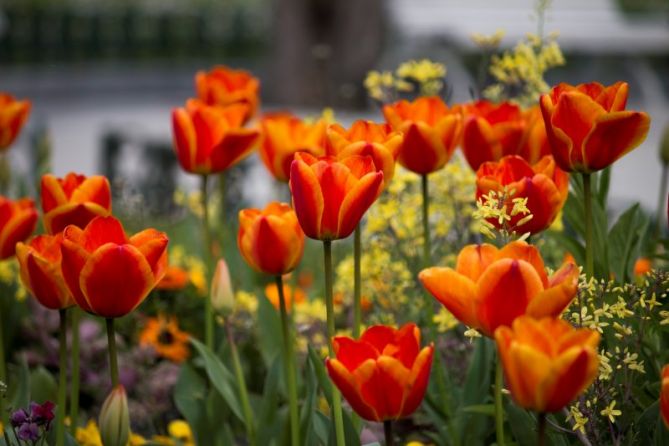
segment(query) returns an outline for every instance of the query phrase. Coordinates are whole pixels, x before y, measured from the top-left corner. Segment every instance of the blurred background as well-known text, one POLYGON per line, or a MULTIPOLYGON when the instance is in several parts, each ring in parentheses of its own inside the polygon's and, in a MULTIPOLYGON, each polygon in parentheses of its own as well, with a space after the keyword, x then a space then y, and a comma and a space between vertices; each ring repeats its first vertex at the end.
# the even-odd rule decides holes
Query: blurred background
MULTIPOLYGON (((453 102, 470 100, 482 52, 471 40, 472 33, 491 34, 502 28, 506 33, 498 50, 511 49, 526 33, 538 31, 535 0, 4 0, 0 1, 0 89, 34 102, 28 127, 10 154, 25 175, 39 175, 31 168, 47 142, 51 145, 50 170, 61 176, 72 170, 88 174, 102 173, 139 191, 153 203, 169 202, 177 184, 195 181, 180 172, 171 151, 170 111, 194 94, 193 73, 219 64, 248 69, 261 79, 263 110, 290 108, 303 115, 318 115, 325 106, 334 108, 336 118, 345 124, 359 117, 382 120, 378 107, 368 99, 362 83, 369 69, 394 69, 401 61, 426 57, 446 64, 453 102)), ((558 42, 565 54, 567 65, 548 72, 548 83, 626 80, 631 85, 629 108, 646 110, 654 120, 646 143, 614 166, 610 205, 619 209, 637 200, 650 212, 657 207, 660 170, 658 147, 669 118, 669 0, 553 0, 542 25, 545 32, 559 31, 558 42)), ((274 186, 254 156, 238 168, 255 174, 243 176, 242 197, 252 203, 264 202, 274 186)))

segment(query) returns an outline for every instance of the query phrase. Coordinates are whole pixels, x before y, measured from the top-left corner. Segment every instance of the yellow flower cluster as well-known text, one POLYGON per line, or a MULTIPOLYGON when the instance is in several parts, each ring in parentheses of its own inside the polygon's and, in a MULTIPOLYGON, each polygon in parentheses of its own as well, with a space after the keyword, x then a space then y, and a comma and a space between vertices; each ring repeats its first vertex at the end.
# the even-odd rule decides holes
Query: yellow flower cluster
POLYGON ((416 93, 422 96, 439 95, 443 88, 447 70, 445 65, 428 59, 410 60, 400 64, 394 74, 390 71, 369 71, 364 81, 364 85, 370 98, 383 102, 390 102, 396 99, 399 93, 416 93))
MULTIPOLYGON (((128 446, 136 446, 152 444, 154 445, 175 446, 195 446, 194 436, 189 425, 184 420, 175 420, 169 423, 168 428, 169 436, 154 435, 150 441, 140 435, 132 434, 128 442, 128 446)), ((98 426, 94 420, 90 420, 85 427, 79 427, 76 429, 75 438, 79 446, 103 446, 98 426)))
MULTIPOLYGON (((516 197, 511 199, 512 206, 510 212, 507 208, 508 198, 514 196, 514 191, 506 189, 502 192, 491 191, 487 194, 482 196, 476 203, 477 209, 472 215, 480 225, 478 229, 481 233, 492 240, 498 240, 501 236, 501 241, 504 245, 512 238, 518 236, 520 227, 530 221, 533 217, 527 206, 527 198, 516 197), (522 214, 524 217, 519 220, 514 226, 510 224, 511 218, 522 214), (498 222, 496 227, 490 220, 498 222)), ((517 238, 524 241, 531 233, 524 233, 517 238)))
POLYGON ((201 296, 207 295, 206 270, 205 263, 199 257, 187 254, 183 245, 176 245, 170 249, 169 256, 171 266, 172 265, 182 267, 188 272, 189 280, 195 287, 197 291, 201 296))
POLYGON ((474 33, 470 35, 470 38, 476 46, 478 46, 482 51, 486 52, 497 49, 500 44, 503 37, 505 36, 506 32, 499 28, 496 32, 490 35, 486 35, 479 33, 474 33))
POLYGON ((28 295, 27 290, 20 279, 18 262, 14 256, 10 259, 0 262, 0 282, 9 288, 14 290, 14 296, 17 301, 24 301, 28 295))
POLYGON ((545 40, 534 34, 528 34, 525 40, 520 41, 513 49, 502 54, 492 56, 489 71, 497 82, 489 87, 482 93, 485 97, 493 101, 512 100, 525 107, 531 106, 537 102, 540 95, 548 91, 550 87, 544 79, 545 74, 548 70, 565 64, 564 56, 556 40, 558 34, 551 34, 545 40))

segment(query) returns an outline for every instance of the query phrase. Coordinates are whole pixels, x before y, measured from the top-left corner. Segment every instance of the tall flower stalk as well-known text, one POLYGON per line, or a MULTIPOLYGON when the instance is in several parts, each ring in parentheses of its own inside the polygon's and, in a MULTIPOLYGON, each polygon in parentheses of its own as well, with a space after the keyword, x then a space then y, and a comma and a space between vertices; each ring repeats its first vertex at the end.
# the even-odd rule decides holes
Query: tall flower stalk
POLYGON ((293 344, 293 338, 291 332, 291 321, 288 315, 284 293, 282 275, 276 275, 276 282, 279 298, 281 322, 284 348, 283 351, 285 372, 287 377, 289 405, 291 436, 291 445, 296 446, 300 445, 299 419, 297 390, 297 380, 293 344))
POLYGON ((79 329, 81 313, 77 306, 70 311, 71 321, 71 331, 72 335, 71 348, 71 359, 72 363, 71 374, 70 405, 70 432, 73 437, 76 432, 77 426, 79 403, 80 373, 80 342, 79 329))
POLYGON ((114 325, 114 318, 106 318, 106 330, 108 343, 109 363, 110 373, 111 379, 112 389, 114 389, 118 386, 119 382, 119 378, 118 363, 116 339, 114 325))
POLYGON ((66 412, 67 364, 68 360, 67 353, 67 309, 59 309, 60 322, 59 331, 59 379, 57 399, 57 403, 59 418, 56 428, 56 446, 63 446, 65 438, 65 422, 66 412))
MULTIPOLYGON (((211 240, 211 232, 209 222, 208 189, 207 191, 208 175, 201 175, 201 182, 202 218, 202 228, 205 262, 207 270, 212 267, 211 240)), ((205 345, 212 350, 214 349, 214 320, 211 299, 205 299, 204 317, 205 327, 205 345)))
POLYGON ((585 270, 587 276, 591 278, 594 274, 594 257, 592 207, 592 200, 591 177, 591 173, 582 174, 584 190, 584 203, 585 225, 585 255, 586 259, 585 270))

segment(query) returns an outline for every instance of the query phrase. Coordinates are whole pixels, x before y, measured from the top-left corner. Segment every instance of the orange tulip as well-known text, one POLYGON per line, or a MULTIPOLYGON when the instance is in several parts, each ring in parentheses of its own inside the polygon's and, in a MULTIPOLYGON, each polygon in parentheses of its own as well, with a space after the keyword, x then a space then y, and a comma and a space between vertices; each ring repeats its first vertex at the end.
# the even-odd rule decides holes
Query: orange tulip
POLYGON ((168 239, 165 234, 154 229, 147 229, 128 238, 120 222, 111 217, 96 217, 83 229, 73 225, 66 227, 63 233, 62 252, 62 270, 65 281, 77 304, 85 311, 106 318, 122 317, 137 307, 161 279, 164 275, 167 267, 167 249, 168 239))
POLYGON ((641 257, 636 260, 634 267, 634 275, 638 277, 642 277, 649 273, 652 269, 652 263, 650 259, 646 257, 641 257))
POLYGON ((290 168, 295 152, 307 152, 315 156, 321 156, 325 154, 325 141, 326 121, 321 119, 312 123, 307 122, 289 113, 274 113, 264 115, 260 120, 260 126, 262 138, 259 150, 261 159, 266 167, 277 180, 287 182, 290 175, 290 168))
POLYGON ((646 113, 625 110, 629 88, 627 83, 619 82, 607 87, 595 82, 573 86, 564 83, 554 86, 550 93, 542 95, 540 103, 547 133, 556 162, 563 170, 588 173, 604 169, 643 142, 649 130, 650 118, 646 113))
POLYGON ((387 420, 396 420, 411 415, 422 402, 428 383, 433 356, 433 345, 420 348, 420 330, 416 325, 409 323, 397 329, 382 325, 373 326, 367 329, 358 340, 341 336, 333 338, 333 347, 337 358, 327 358, 326 363, 328 372, 332 380, 358 415, 367 420, 379 422, 387 420))
POLYGON ((298 222, 296 214, 287 203, 271 202, 264 210, 254 209, 244 209, 239 212, 239 228, 237 240, 239 249, 246 262, 257 271, 273 275, 282 275, 291 271, 298 265, 302 257, 304 249, 304 234, 298 222))
MULTIPOLYGON (((542 231, 551 225, 564 205, 568 195, 568 174, 557 167, 552 156, 548 155, 532 166, 522 158, 516 155, 511 155, 502 158, 499 162, 487 162, 482 164, 477 171, 477 199, 493 190, 499 193, 514 191, 508 194, 505 203, 509 210, 513 208, 513 199, 520 198, 527 198, 527 207, 532 215, 531 219, 517 228, 517 232, 522 233, 528 232, 535 234, 542 231)), ((520 220, 526 216, 522 214, 517 214, 504 224, 515 228, 520 220)), ((498 219, 490 219, 491 223, 499 227, 498 219)))
POLYGON ((26 240, 32 233, 36 226, 38 216, 34 204, 33 200, 26 198, 13 201, 3 196, 0 196, 0 260, 6 259, 14 255, 17 242, 26 240))
POLYGON ((419 174, 428 174, 442 168, 450 159, 460 141, 462 130, 462 118, 459 112, 453 108, 449 109, 440 97, 421 97, 411 102, 403 100, 391 105, 384 106, 383 111, 386 120, 394 129, 403 133, 404 138, 399 150, 398 162, 409 170, 419 174))
POLYGON ((338 161, 331 157, 316 158, 306 153, 297 153, 291 166, 290 187, 296 214, 302 228, 308 237, 321 240, 333 240, 349 237, 367 210, 379 195, 383 186, 383 172, 376 171, 371 157, 351 156, 338 161))
POLYGON ((535 164, 542 158, 547 155, 551 155, 551 148, 548 139, 540 107, 535 105, 523 112, 526 124, 525 132, 520 146, 520 150, 518 154, 530 164, 535 164))
POLYGON ((259 94, 260 84, 259 80, 246 71, 242 70, 236 70, 225 66, 219 65, 208 72, 200 71, 195 75, 195 81, 197 94, 200 100, 208 105, 219 106, 226 106, 234 104, 244 104, 248 106, 245 110, 244 122, 254 115, 259 103, 259 94))
POLYGON ((65 283, 61 270, 61 255, 62 233, 54 235, 41 235, 34 238, 28 243, 19 242, 16 246, 16 254, 20 267, 20 276, 24 285, 43 306, 52 309, 63 309, 75 304, 65 283))
POLYGON ((0 92, 0 151, 3 151, 10 147, 16 138, 27 119, 30 112, 31 106, 30 101, 24 100, 20 101, 15 99, 12 95, 0 92))
POLYGON ((394 176, 395 164, 403 138, 401 133, 393 131, 389 124, 377 124, 371 121, 359 120, 354 122, 348 131, 338 124, 330 125, 327 130, 327 143, 326 147, 328 154, 342 159, 349 156, 355 155, 372 157, 376 170, 383 171, 385 184, 389 183, 394 176))
POLYGON ((570 304, 577 292, 579 271, 575 264, 569 263, 565 264, 549 278, 546 272, 542 258, 537 248, 522 241, 514 241, 499 249, 489 244, 469 245, 462 249, 457 258, 455 270, 443 267, 433 267, 422 270, 418 278, 431 294, 438 300, 459 320, 466 325, 477 329, 487 336, 492 337, 495 330, 500 326, 510 326, 514 319, 524 314, 538 318, 548 316, 557 317, 570 304))
POLYGON ((668 430, 669 428, 669 363, 663 367, 661 375, 661 384, 660 405, 661 415, 664 423, 668 430))
POLYGON ((599 332, 588 329, 577 329, 562 319, 546 318, 536 320, 525 315, 514 320, 512 328, 504 326, 495 330, 495 338, 505 374, 507 385, 515 402, 522 407, 542 413, 559 411, 589 387, 598 374, 599 359, 597 349, 600 338, 599 332))
POLYGON ((88 177, 69 172, 64 178, 58 178, 51 174, 43 175, 41 182, 41 201, 44 214, 44 223, 46 231, 51 234, 60 232, 71 223, 83 229, 95 216, 107 216, 111 214, 111 193, 109 181, 103 176, 94 176, 88 177))
POLYGON ((248 104, 235 104, 225 107, 219 107, 209 106, 198 100, 191 99, 186 102, 185 108, 173 109, 172 118, 175 151, 180 164, 184 170, 191 173, 204 174, 217 173, 225 170, 238 162, 250 153, 258 137, 258 131, 242 128, 243 122, 248 110, 248 104))
MULTIPOLYGON (((293 304, 299 304, 304 302, 308 299, 305 293, 301 288, 294 288, 285 284, 283 286, 283 292, 287 311, 291 311, 293 304)), ((278 310, 280 309, 280 302, 278 288, 274 282, 265 286, 265 295, 272 305, 278 310)))
POLYGON ((509 102, 494 104, 488 101, 482 100, 461 107, 465 116, 462 147, 466 160, 475 172, 483 162, 500 160, 503 156, 517 154, 519 153, 526 126, 525 120, 519 107, 509 102))
POLYGON ((190 280, 188 272, 182 268, 177 266, 169 265, 166 269, 164 275, 160 281, 156 284, 155 288, 159 290, 172 291, 176 291, 184 289, 189 284, 190 280))

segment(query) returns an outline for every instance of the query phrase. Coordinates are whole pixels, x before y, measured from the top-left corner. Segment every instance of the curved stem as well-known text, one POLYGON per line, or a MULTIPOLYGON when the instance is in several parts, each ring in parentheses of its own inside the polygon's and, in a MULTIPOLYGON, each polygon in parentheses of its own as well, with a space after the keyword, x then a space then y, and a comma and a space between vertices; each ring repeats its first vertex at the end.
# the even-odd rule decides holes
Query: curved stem
POLYGON ((78 417, 79 399, 80 368, 79 347, 79 330, 81 310, 74 306, 70 312, 71 316, 71 331, 72 335, 71 352, 72 367, 71 374, 70 410, 70 430, 72 437, 76 433, 78 417))
POLYGON ((59 338, 59 382, 57 400, 58 422, 56 428, 56 442, 57 446, 63 446, 65 438, 66 399, 66 391, 67 383, 66 379, 67 363, 67 309, 61 309, 59 312, 60 319, 59 338))
MULTIPOLYGON (((202 223, 203 239, 205 252, 204 253, 205 265, 207 272, 212 266, 211 243, 211 234, 209 224, 208 194, 207 189, 208 175, 202 175, 201 188, 202 210, 203 210, 202 223)), ((205 344, 209 349, 214 350, 214 322, 212 304, 209 296, 205 296, 205 344)), ((207 287, 210 285, 209 280, 209 273, 207 273, 207 287)))
POLYGON ((394 441, 392 425, 392 420, 385 420, 383 423, 384 427, 385 441, 385 445, 388 446, 394 446, 394 441))
POLYGON ((300 446, 299 419, 297 389, 297 379, 295 367, 295 360, 293 350, 293 341, 291 333, 290 320, 288 316, 283 288, 283 280, 281 275, 276 275, 276 283, 279 296, 282 330, 284 346, 283 352, 284 356, 284 364, 288 390, 289 405, 291 432, 291 445, 296 446, 300 446))
POLYGON ((494 399, 495 413, 496 434, 497 446, 504 446, 504 416, 502 400, 503 372, 501 361, 498 355, 497 359, 495 379, 494 399))
POLYGON ((106 318, 106 326, 108 343, 109 359, 110 372, 111 376, 112 388, 113 389, 117 387, 119 383, 119 377, 117 355, 117 351, 115 334, 114 325, 114 318, 106 318))
MULTIPOLYGON (((323 240, 324 252, 325 287, 327 320, 327 329, 329 357, 334 358, 335 356, 332 341, 335 334, 335 328, 333 296, 333 278, 332 263, 331 240, 323 240)), ((332 408, 335 424, 336 442, 337 446, 345 446, 344 434, 343 417, 341 403, 341 395, 334 385, 332 391, 332 408)))
POLYGON ((592 208, 591 174, 585 172, 583 176, 585 214, 585 237, 586 259, 585 271, 588 278, 592 277, 594 274, 593 235, 592 208))
POLYGON ((538 415, 538 427, 537 446, 545 446, 546 437, 546 421, 547 421, 545 412, 540 412, 538 415))
POLYGON ((230 322, 226 321, 224 325, 230 348, 235 376, 239 390, 239 394, 242 406, 248 440, 250 446, 254 446, 256 442, 253 413, 250 404, 247 387, 245 381, 243 371, 234 339, 230 322))

